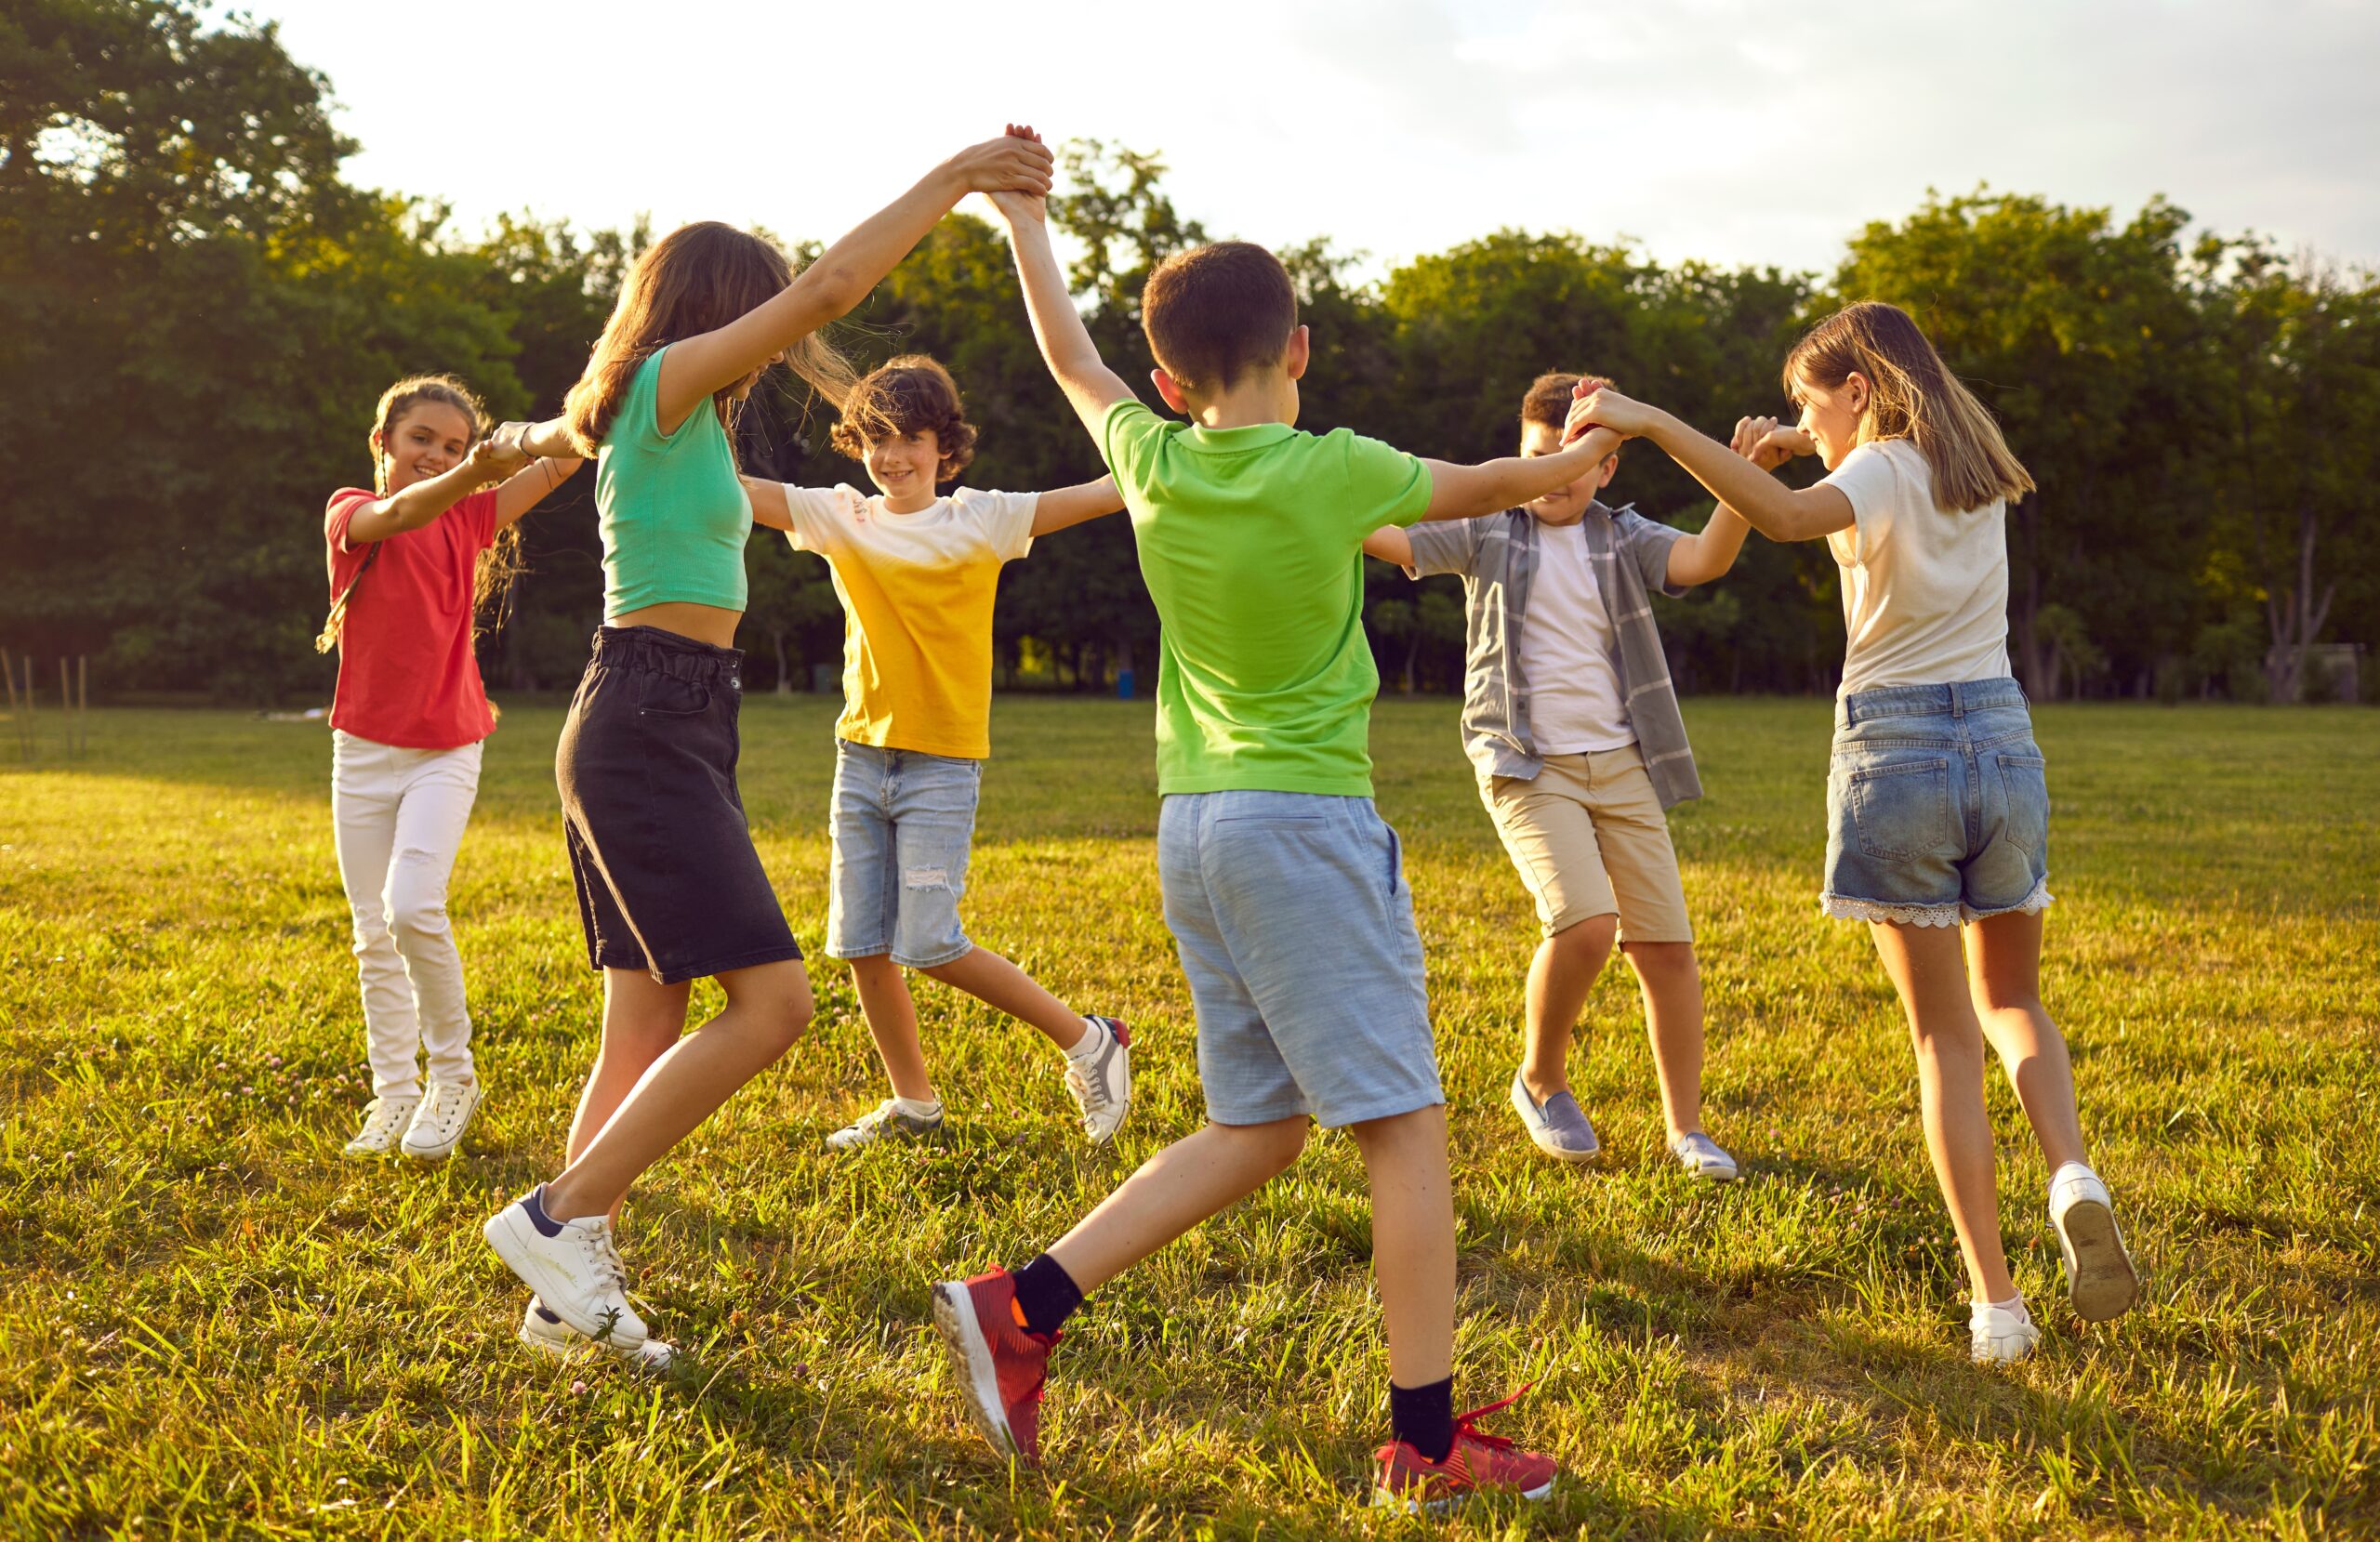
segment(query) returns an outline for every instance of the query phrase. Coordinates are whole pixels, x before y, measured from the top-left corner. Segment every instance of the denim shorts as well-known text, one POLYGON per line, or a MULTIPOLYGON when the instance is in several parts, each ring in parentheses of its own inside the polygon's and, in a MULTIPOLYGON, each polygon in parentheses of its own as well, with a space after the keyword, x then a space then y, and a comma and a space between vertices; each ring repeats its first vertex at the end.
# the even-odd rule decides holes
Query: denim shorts
POLYGON ((2016 680, 2005 677, 1948 685, 1889 687, 1857 692, 1839 701, 1828 789, 1828 851, 1823 908, 1836 917, 1939 926, 2046 908, 2048 798, 2043 757, 2033 739, 2027 700, 2016 680))
POLYGON ((1157 843, 1164 912, 1191 987, 1197 1025, 1197 1063, 1210 1121, 1226 1125, 1261 1124, 1305 1114, 1334 1127, 1443 1104, 1428 1014, 1422 955, 1396 837, 1368 798, 1251 790, 1166 796, 1162 801, 1157 843))
POLYGON ((843 959, 888 954, 905 968, 928 969, 955 961, 972 950, 959 917, 980 788, 983 761, 906 750, 880 748, 839 739, 831 804, 832 859, 826 952, 843 959))
POLYGON ((638 969, 667 984, 802 956, 753 844, 736 783, 741 653, 652 627, 601 628, 557 745, 556 770, 572 873, 591 968, 638 969))

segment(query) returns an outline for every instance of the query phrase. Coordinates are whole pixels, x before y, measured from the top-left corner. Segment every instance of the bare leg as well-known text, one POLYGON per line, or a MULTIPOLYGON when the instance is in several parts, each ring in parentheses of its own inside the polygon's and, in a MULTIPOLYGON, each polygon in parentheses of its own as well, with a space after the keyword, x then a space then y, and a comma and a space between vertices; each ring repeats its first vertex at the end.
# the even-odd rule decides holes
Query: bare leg
POLYGON ((1263 1186, 1295 1161, 1305 1142, 1309 1120, 1302 1115, 1251 1127, 1210 1124, 1153 1155, 1049 1251, 1080 1290, 1089 1292, 1263 1186))
POLYGON ((648 1068, 585 1150, 546 1187, 545 1207, 553 1219, 567 1220, 611 1211, 637 1178, 697 1127, 733 1094, 790 1048, 811 1019, 813 999, 806 973, 798 959, 726 972, 718 977, 728 1004, 703 1027, 679 1040, 648 1068))
POLYGON ((1008 958, 978 946, 953 961, 919 971, 969 994, 995 1008, 1033 1026, 1061 1050, 1074 1049, 1088 1031, 1088 1023, 1008 958))
POLYGON ((1451 1374, 1457 1268, 1445 1109, 1435 1106, 1348 1127, 1364 1158, 1372 1196, 1374 1262, 1394 1384, 1414 1388, 1444 1379, 1451 1374))
POLYGON ((1976 1014, 2016 1090, 2052 1173, 2068 1161, 2085 1161, 2072 1072, 2065 1041, 2039 996, 2039 963, 2043 934, 2042 915, 2002 915, 1968 925, 1969 987, 1976 1014))
POLYGON ((1542 941, 1532 960, 1527 985, 1527 1036, 1521 1074, 1532 1096, 1540 1102, 1569 1087, 1567 1063, 1572 1035, 1595 981, 1609 957, 1619 918, 1608 914, 1581 920, 1542 941))
POLYGON ((1932 1159, 1958 1235, 1976 1300, 1998 1302, 2015 1294, 2000 1239, 1993 1174, 1993 1141, 1984 1101, 1982 1034, 1967 992, 1959 935, 1952 929, 1871 922, 1871 935, 1903 1003, 1912 1035, 1921 1083, 1924 1120, 1932 1159))
MULTIPOLYGON (((566 1150, 569 1162, 576 1162, 654 1062, 667 1053, 683 1033, 692 982, 662 986, 642 971, 607 968, 602 1044, 572 1123, 566 1150)), ((615 1199, 609 1212, 616 1224, 620 1204, 615 1199)))
POLYGON ((1647 1025, 1670 1138, 1702 1132, 1701 1077, 1705 1044, 1703 998, 1692 943, 1684 942, 1623 942, 1622 949, 1638 978, 1646 1014, 1647 1025))
POLYGON ((904 977, 903 969, 887 955, 878 954, 850 959, 854 983, 868 1028, 895 1095, 915 1101, 937 1101, 935 1090, 924 1059, 914 1006, 904 977))

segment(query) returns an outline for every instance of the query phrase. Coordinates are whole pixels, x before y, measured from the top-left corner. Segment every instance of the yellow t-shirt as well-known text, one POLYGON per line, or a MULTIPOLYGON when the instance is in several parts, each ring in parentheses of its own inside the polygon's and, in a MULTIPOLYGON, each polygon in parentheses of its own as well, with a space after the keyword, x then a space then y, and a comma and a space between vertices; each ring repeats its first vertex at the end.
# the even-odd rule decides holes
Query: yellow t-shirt
POLYGON ((865 496, 846 483, 828 490, 786 486, 792 546, 826 557, 846 619, 844 707, 836 726, 837 736, 858 744, 967 758, 987 758, 993 609, 999 568, 1028 552, 1038 494, 959 489, 910 515, 887 512, 881 495, 865 496))

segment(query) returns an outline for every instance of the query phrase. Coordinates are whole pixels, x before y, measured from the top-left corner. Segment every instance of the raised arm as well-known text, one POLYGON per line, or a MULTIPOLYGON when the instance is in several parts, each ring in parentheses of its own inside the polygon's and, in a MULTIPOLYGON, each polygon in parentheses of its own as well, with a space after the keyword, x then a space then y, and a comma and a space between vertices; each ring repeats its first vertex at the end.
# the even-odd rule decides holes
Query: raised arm
POLYGON ((1120 510, 1124 506, 1112 476, 1087 483, 1042 493, 1037 500, 1030 534, 1037 538, 1120 510))
POLYGON ((1361 548, 1364 554, 1403 567, 1409 567, 1413 560, 1411 541, 1408 533, 1402 527, 1392 525, 1381 528, 1366 538, 1361 548))
POLYGON ((1132 398, 1135 393, 1103 361, 1069 295, 1049 239, 1042 196, 1001 192, 991 199, 1009 231, 1034 334, 1045 362, 1088 431, 1097 440, 1107 410, 1117 402, 1132 398))
MULTIPOLYGON (((1574 422, 1583 407, 1585 420, 1631 437, 1643 437, 1657 444, 1726 506, 1774 541, 1809 540, 1853 526, 1853 507, 1841 490, 1823 484, 1798 491, 1780 484, 1768 472, 1729 448, 1696 431, 1668 413, 1605 389, 1574 407, 1574 422)), ((1771 449, 1801 450, 1810 442, 1796 430, 1778 430, 1763 437, 1771 449)))
POLYGON ((784 290, 737 319, 713 331, 682 339, 664 354, 657 384, 656 419, 663 431, 670 431, 713 394, 773 362, 809 334, 849 312, 967 193, 1020 191, 1041 196, 1051 187, 1052 156, 1028 129, 1023 135, 1009 133, 962 151, 936 167, 897 200, 834 243, 784 290))
MULTIPOLYGON (((1581 477, 1620 447, 1622 434, 1593 427, 1554 455, 1503 457, 1474 465, 1425 460, 1433 480, 1432 498, 1421 519, 1434 521, 1475 517, 1527 504, 1581 477)), ((1584 403, 1573 403, 1571 421, 1579 421, 1584 403)))
POLYGON ((457 465, 440 475, 416 481, 395 494, 377 499, 353 512, 345 530, 349 544, 377 542, 431 523, 466 496, 496 479, 522 472, 524 458, 492 436, 482 438, 457 465))
POLYGON ((574 455, 536 460, 499 485, 495 529, 503 529, 522 518, 576 471, 583 463, 582 457, 574 455))

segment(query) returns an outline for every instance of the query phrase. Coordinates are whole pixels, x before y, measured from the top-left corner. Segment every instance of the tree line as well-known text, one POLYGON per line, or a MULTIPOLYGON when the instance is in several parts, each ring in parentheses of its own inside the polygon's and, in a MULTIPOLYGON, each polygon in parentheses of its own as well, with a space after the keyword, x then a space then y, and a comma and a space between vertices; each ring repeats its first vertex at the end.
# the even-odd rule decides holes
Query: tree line
MULTIPOLYGON (((522 216, 467 232, 438 201, 351 186, 325 78, 288 57, 274 27, 177 0, 23 0, 0 17, 0 643, 23 655, 90 655, 99 694, 189 692, 236 702, 323 700, 331 676, 309 645, 325 600, 319 517, 329 491, 367 479, 369 413, 388 382, 418 370, 457 373, 506 418, 555 412, 651 229, 597 231, 522 216)), ((2246 235, 2207 234, 2162 198, 2129 217, 1990 190, 1945 197, 1854 233, 1831 274, 1655 261, 1630 244, 1507 229, 1364 279, 1358 257, 1320 237, 1285 251, 1316 342, 1301 426, 1351 427, 1423 455, 1469 460, 1512 452, 1522 390, 1543 369, 1594 371, 1723 436, 1739 414, 1786 412, 1777 365, 1807 322, 1852 297, 1907 306, 2000 419, 2042 489, 2010 509, 2012 654, 2034 696, 2316 696, 2333 689, 2306 645, 2380 642, 2380 525, 2366 516, 2380 447, 2380 283, 2246 235)), ((900 351, 930 351, 953 369, 983 435, 970 482, 1024 490, 1095 478, 1102 468, 1038 359, 1003 240, 986 221, 948 217, 836 338, 864 366, 900 351)), ((1752 540, 1729 578, 1660 609, 1676 676, 1692 692, 1831 692, 1842 652, 1837 576, 1822 547, 1752 540)), ((1154 667, 1156 626, 1120 517, 1052 538, 1004 575, 995 628, 1007 683, 1106 691, 1121 671, 1154 667)), ((1209 232, 1170 201, 1158 155, 1077 140, 1051 217, 1079 251, 1069 276, 1101 347, 1128 380, 1146 377, 1135 303, 1150 267, 1209 232)), ((556 689, 575 679, 602 603, 589 473, 528 521, 528 573, 481 646, 497 688, 556 689)), ((803 688, 840 657, 840 620, 822 563, 765 534, 750 546, 751 603, 741 635, 755 688, 803 688)), ((1462 666, 1461 588, 1368 563, 1367 625, 1390 689, 1459 690, 1462 666)), ((866 480, 825 442, 831 409, 778 386, 758 392, 740 445, 752 471, 811 483, 866 480)), ((1657 451, 1630 448, 1608 497, 1692 529, 1710 500, 1657 451)), ((802 257, 828 231, 776 231, 802 257)))

